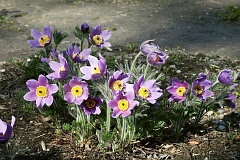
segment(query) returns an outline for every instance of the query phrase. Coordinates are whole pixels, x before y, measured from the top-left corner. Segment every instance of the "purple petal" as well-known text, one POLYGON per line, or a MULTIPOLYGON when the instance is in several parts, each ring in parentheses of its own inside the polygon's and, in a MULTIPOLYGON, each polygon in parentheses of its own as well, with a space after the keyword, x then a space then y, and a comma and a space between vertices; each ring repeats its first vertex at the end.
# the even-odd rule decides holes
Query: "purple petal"
POLYGON ((42 35, 38 30, 32 29, 31 28, 31 33, 32 37, 36 40, 40 40, 39 39, 42 35))
POLYGON ((112 34, 111 35, 111 31, 108 30, 104 30, 101 34, 100 36, 106 41, 109 39, 110 39, 110 38, 112 34))
POLYGON ((75 98, 72 94, 71 92, 67 92, 64 97, 64 100, 68 102, 68 103, 72 103, 75 99, 75 98))
POLYGON ((123 119, 124 118, 130 115, 131 113, 131 111, 130 110, 126 110, 128 111, 124 111, 122 114, 123 119))
POLYGON ((112 100, 108 101, 108 106, 113 109, 114 108, 118 107, 118 104, 116 100, 112 100))
POLYGON ((51 105, 53 102, 53 96, 48 96, 46 99, 46 104, 47 106, 51 106, 51 105))
POLYGON ((24 99, 27 101, 35 101, 37 98, 37 96, 35 92, 29 92, 24 95, 24 99))
POLYGON ((29 80, 26 82, 26 84, 30 91, 34 91, 35 93, 36 88, 40 85, 38 81, 33 79, 29 80))
POLYGON ((39 82, 41 86, 47 86, 48 82, 47 78, 45 76, 41 75, 39 75, 38 79, 38 83, 39 82))
POLYGON ((48 88, 48 91, 50 95, 56 93, 58 90, 58 86, 55 84, 49 84, 47 88, 48 88))
POLYGON ((42 47, 39 42, 40 41, 34 40, 28 40, 27 43, 31 45, 31 48, 42 48, 42 47))

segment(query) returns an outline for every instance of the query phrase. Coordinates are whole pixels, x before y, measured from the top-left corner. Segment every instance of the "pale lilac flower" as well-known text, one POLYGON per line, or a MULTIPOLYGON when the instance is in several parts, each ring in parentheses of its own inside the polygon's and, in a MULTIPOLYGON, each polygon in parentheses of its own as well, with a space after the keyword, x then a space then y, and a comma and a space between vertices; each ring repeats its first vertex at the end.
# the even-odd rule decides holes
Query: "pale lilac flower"
POLYGON ((218 76, 218 81, 223 84, 226 85, 233 85, 233 80, 235 79, 231 76, 231 72, 233 72, 229 69, 225 69, 221 71, 218 76))
POLYGON ((165 53, 159 50, 153 50, 149 52, 147 56, 147 62, 152 65, 155 66, 159 66, 165 63, 169 56, 165 53))
POLYGON ((108 85, 111 90, 112 90, 113 94, 117 94, 117 93, 126 89, 126 83, 130 78, 130 74, 128 73, 126 74, 121 71, 117 71, 115 72, 114 72, 112 76, 109 78, 108 85))
POLYGON ((185 95, 187 94, 188 90, 188 88, 189 84, 185 81, 181 82, 178 78, 172 78, 172 85, 166 88, 167 91, 171 94, 172 94, 170 98, 169 99, 170 103, 171 102, 174 100, 178 100, 178 104, 179 103, 185 100, 186 99, 185 95))
POLYGON ((91 31, 90 33, 90 37, 89 38, 91 43, 96 46, 100 48, 101 49, 103 49, 105 47, 111 47, 111 44, 108 42, 106 42, 109 38, 110 40, 111 34, 112 36, 111 31, 107 30, 102 31, 101 28, 101 27, 99 24, 98 26, 94 26, 91 31))
POLYGON ((4 144, 8 142, 11 137, 13 129, 13 126, 15 122, 16 118, 13 116, 12 115, 11 125, 8 124, 0 119, 0 144, 4 144))
POLYGON ((119 92, 119 94, 113 98, 115 99, 113 100, 108 101, 108 106, 113 109, 113 113, 112 116, 113 118, 117 118, 120 115, 124 118, 130 115, 131 114, 131 110, 136 106, 139 105, 139 102, 135 100, 134 101, 134 96, 135 97, 133 92, 127 92, 124 96, 122 92, 119 92))
POLYGON ((68 46, 68 51, 67 53, 68 55, 73 61, 78 63, 83 62, 87 60, 89 55, 90 55, 91 51, 91 49, 90 48, 86 49, 85 49, 81 52, 80 53, 79 49, 77 45, 74 45, 72 49, 71 45, 68 46))
POLYGON ((88 56, 88 60, 90 64, 90 66, 84 66, 80 68, 80 71, 85 75, 82 78, 86 80, 94 80, 99 78, 106 74, 107 70, 106 61, 99 53, 99 56, 100 60, 99 60, 95 57, 90 55, 88 56))
POLYGON ((59 54, 58 56, 59 62, 59 63, 54 61, 50 61, 49 63, 50 67, 54 72, 47 75, 46 77, 50 79, 64 79, 68 77, 70 71, 69 68, 68 64, 66 60, 63 56, 59 54))
POLYGON ((58 90, 58 86, 55 84, 48 84, 48 81, 46 77, 42 75, 39 75, 38 80, 36 80, 32 79, 27 81, 26 84, 28 88, 30 91, 24 95, 24 99, 27 101, 33 101, 35 102, 37 107, 42 107, 45 103, 48 107, 49 106, 53 103, 53 98, 52 94, 56 93, 58 90))
POLYGON ((157 99, 163 94, 161 89, 159 87, 155 86, 155 84, 156 80, 148 80, 144 82, 144 76, 142 76, 144 75, 140 76, 137 82, 138 83, 135 83, 133 87, 134 91, 138 98, 142 100, 146 100, 152 104, 156 103, 156 99, 157 99))
POLYGON ((75 77, 72 78, 69 83, 64 85, 63 88, 64 93, 65 91, 64 100, 65 100, 69 103, 74 103, 78 105, 79 105, 85 100, 87 100, 88 96, 88 85, 85 81, 81 81, 79 78, 75 77))
POLYGON ((31 48, 42 48, 47 46, 51 43, 52 37, 52 27, 48 26, 44 26, 43 31, 43 33, 42 33, 37 30, 33 29, 31 29, 31 34, 34 39, 35 40, 30 40, 26 41, 31 45, 31 48))
POLYGON ((147 40, 143 42, 140 47, 140 51, 145 55, 147 55, 152 51, 159 51, 159 46, 158 46, 153 43, 155 40, 147 40))
POLYGON ((207 79, 207 75, 202 73, 199 73, 198 78, 195 80, 194 81, 192 85, 192 91, 193 95, 205 101, 205 100, 213 95, 213 92, 209 91, 208 89, 212 86, 212 82, 208 80, 207 79))
POLYGON ((83 101, 80 106, 83 110, 86 115, 95 114, 99 114, 101 113, 100 106, 103 102, 103 99, 99 98, 95 97, 97 98, 93 98, 89 96, 88 99, 83 101))

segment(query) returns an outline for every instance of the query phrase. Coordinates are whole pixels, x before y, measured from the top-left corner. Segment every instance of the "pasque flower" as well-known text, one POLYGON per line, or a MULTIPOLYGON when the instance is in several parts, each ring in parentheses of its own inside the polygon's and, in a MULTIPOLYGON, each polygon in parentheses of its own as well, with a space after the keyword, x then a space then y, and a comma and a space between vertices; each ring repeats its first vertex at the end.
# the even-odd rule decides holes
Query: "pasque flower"
POLYGON ((94 26, 91 31, 90 34, 90 42, 94 45, 100 48, 101 49, 103 49, 105 47, 111 47, 111 44, 109 42, 105 42, 109 39, 110 39, 111 35, 111 31, 107 30, 102 31, 101 27, 99 24, 98 26, 94 26))
POLYGON ((159 50, 155 49, 155 50, 150 51, 147 56, 147 62, 152 65, 155 66, 159 66, 165 63, 168 57, 169 56, 165 53, 159 50))
POLYGON ((225 104, 231 108, 235 108, 236 105, 235 104, 233 101, 237 98, 236 97, 232 92, 233 92, 233 90, 228 93, 228 94, 224 99, 225 104))
POLYGON ((87 23, 83 23, 81 26, 81 29, 82 33, 86 34, 87 33, 89 32, 89 25, 87 23))
POLYGON ((128 73, 126 74, 121 71, 118 71, 114 72, 112 76, 109 78, 108 85, 111 90, 112 90, 113 94, 117 94, 118 92, 123 91, 126 87, 126 83, 130 78, 130 74, 128 73))
POLYGON ((83 110, 86 115, 95 114, 99 114, 101 113, 100 106, 103 102, 103 99, 95 97, 94 99, 93 97, 89 96, 86 101, 85 99, 81 104, 80 106, 83 110))
POLYGON ((139 102, 135 100, 134 99, 134 93, 132 92, 127 92, 124 96, 123 92, 119 92, 119 94, 115 96, 113 100, 108 101, 108 106, 113 109, 113 113, 112 116, 113 118, 117 118, 120 114, 123 118, 129 116, 131 114, 131 110, 136 106, 139 105, 139 102))
POLYGON ((139 99, 143 100, 147 100, 149 102, 153 104, 155 103, 157 98, 158 98, 163 94, 161 89, 160 88, 155 86, 154 83, 155 85, 156 80, 148 80, 144 82, 144 76, 142 76, 144 75, 140 76, 137 82, 138 83, 135 83, 133 87, 134 91, 139 99))
POLYGON ((65 91, 64 100, 65 100, 69 103, 74 103, 78 105, 79 105, 85 100, 87 100, 88 96, 88 85, 85 81, 81 81, 79 78, 75 77, 73 77, 69 82, 69 83, 64 85, 63 88, 64 93, 65 91))
POLYGON ((44 62, 48 63, 58 57, 59 53, 53 49, 52 48, 52 52, 50 52, 50 56, 47 58, 43 57, 42 56, 41 61, 44 62))
POLYGON ((13 129, 13 126, 15 122, 15 118, 16 117, 12 116, 11 125, 8 124, 0 119, 0 144, 4 144, 8 142, 8 141, 11 137, 13 129))
POLYGON ((213 94, 214 93, 208 90, 212 85, 212 82, 208 80, 207 79, 207 75, 202 73, 199 73, 198 78, 195 80, 194 81, 192 85, 192 91, 193 95, 205 101, 207 98, 212 96, 213 94))
POLYGON ((171 94, 172 94, 170 98, 169 99, 170 103, 171 102, 174 100, 178 100, 178 104, 179 103, 185 100, 186 99, 185 95, 187 94, 188 90, 188 88, 189 84, 185 81, 181 82, 178 78, 172 78, 172 85, 166 88, 167 91, 171 94))
POLYGON ((147 40, 143 42, 140 47, 140 51, 145 55, 147 55, 151 52, 149 51, 159 51, 159 46, 158 46, 153 43, 155 40, 147 40))
POLYGON ((79 49, 77 45, 74 45, 72 49, 71 45, 68 46, 68 53, 67 51, 68 56, 75 62, 79 62, 77 63, 83 62, 87 60, 89 55, 90 55, 91 51, 91 49, 90 48, 86 49, 85 49, 81 52, 80 53, 79 49))
POLYGON ((106 60, 99 54, 99 56, 100 60, 99 60, 95 57, 90 55, 88 56, 88 60, 90 64, 90 66, 84 66, 80 68, 80 71, 85 75, 82 78, 86 80, 94 80, 99 78, 106 74, 107 68, 106 64, 106 60))
POLYGON ((53 103, 53 98, 52 94, 56 93, 58 90, 58 86, 55 84, 49 84, 47 79, 45 76, 41 75, 39 75, 38 80, 36 80, 32 79, 27 81, 26 84, 28 88, 30 91, 24 95, 24 99, 27 101, 35 101, 37 107, 40 107, 44 105, 45 103, 48 107, 49 106, 53 103))
POLYGON ((34 39, 35 40, 30 40, 26 41, 31 45, 31 48, 42 48, 47 46, 51 43, 52 37, 52 27, 48 26, 44 26, 43 31, 43 33, 42 33, 37 30, 33 29, 31 29, 31 34, 34 39))
POLYGON ((226 85, 232 85, 233 83, 234 78, 231 76, 231 72, 233 72, 229 69, 225 69, 221 71, 218 76, 218 81, 223 84, 226 85))
POLYGON ((47 75, 46 77, 50 79, 63 79, 67 78, 67 75, 68 77, 70 71, 69 68, 68 64, 66 60, 63 56, 59 54, 58 56, 59 62, 59 63, 54 61, 50 61, 49 63, 50 67, 54 72, 47 75))

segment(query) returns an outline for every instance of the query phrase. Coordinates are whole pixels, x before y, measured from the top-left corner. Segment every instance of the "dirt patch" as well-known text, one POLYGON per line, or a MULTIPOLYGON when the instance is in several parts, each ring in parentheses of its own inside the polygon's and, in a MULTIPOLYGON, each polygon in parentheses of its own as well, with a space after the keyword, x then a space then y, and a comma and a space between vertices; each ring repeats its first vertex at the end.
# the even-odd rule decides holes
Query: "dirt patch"
POLYGON ((161 0, 117 0, 113 1, 107 0, 102 1, 88 0, 50 0, 44 1, 32 0, 31 2, 27 0, 1 0, 0 13, 6 12, 7 17, 14 23, 0 23, 0 49, 1 61, 10 60, 14 57, 19 58, 27 57, 32 54, 36 54, 36 50, 32 50, 26 42, 30 35, 30 28, 41 30, 44 25, 50 25, 64 31, 68 32, 69 36, 64 42, 62 49, 66 49, 69 42, 76 41, 72 32, 76 25, 80 25, 84 22, 88 23, 92 26, 100 24, 105 28, 114 31, 111 40, 112 45, 121 45, 125 46, 131 42, 139 44, 148 39, 157 39, 156 43, 160 46, 164 48, 180 46, 186 49, 186 53, 200 53, 225 56, 240 59, 239 54, 240 50, 238 46, 240 41, 239 35, 240 33, 239 24, 227 23, 220 18, 219 14, 228 8, 229 5, 240 5, 239 0, 231 0, 226 2, 225 0, 198 0, 194 1, 182 0, 171 0, 167 1, 161 0))

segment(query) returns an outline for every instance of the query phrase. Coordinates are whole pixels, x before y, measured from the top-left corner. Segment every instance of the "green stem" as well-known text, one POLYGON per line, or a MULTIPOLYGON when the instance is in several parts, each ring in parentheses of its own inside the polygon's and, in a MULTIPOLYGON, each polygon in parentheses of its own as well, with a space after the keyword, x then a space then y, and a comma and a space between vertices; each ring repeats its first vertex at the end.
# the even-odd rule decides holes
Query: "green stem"
POLYGON ((121 133, 121 140, 122 146, 124 144, 125 140, 126 124, 125 118, 122 117, 122 126, 121 130, 122 128, 121 133))
POLYGON ((130 70, 130 72, 132 72, 138 57, 143 53, 139 52, 136 56, 132 63, 130 70))
POLYGON ((195 120, 195 123, 199 123, 201 119, 202 115, 203 116, 205 108, 204 107, 204 101, 201 102, 200 110, 198 112, 197 116, 195 120))
POLYGON ((144 72, 144 79, 146 79, 147 72, 148 72, 150 64, 148 62, 144 72))
POLYGON ((107 111, 106 124, 106 131, 109 132, 110 132, 111 116, 111 110, 109 106, 107 106, 107 111))

